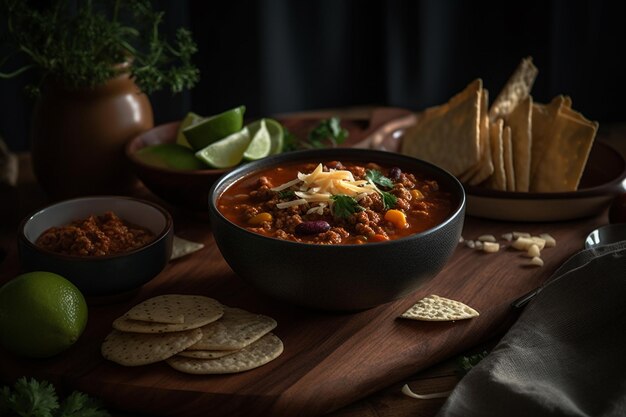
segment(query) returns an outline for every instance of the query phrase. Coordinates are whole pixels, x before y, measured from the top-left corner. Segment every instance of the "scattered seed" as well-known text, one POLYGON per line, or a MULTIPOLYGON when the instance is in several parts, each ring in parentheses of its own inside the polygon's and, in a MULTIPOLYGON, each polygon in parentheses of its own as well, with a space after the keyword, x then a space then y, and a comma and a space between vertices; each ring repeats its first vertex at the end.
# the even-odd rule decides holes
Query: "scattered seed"
POLYGON ((540 266, 540 267, 544 265, 544 262, 540 257, 536 256, 537 257, 533 257, 530 262, 530 265, 536 266, 540 266))
POLYGON ((513 238, 518 239, 516 238, 524 237, 529 238, 531 237, 530 233, 524 232, 513 231, 512 234, 513 238))
POLYGON ((497 243, 489 242, 485 241, 487 242, 483 242, 483 251, 489 253, 495 253, 499 251, 500 247, 501 246, 497 243))
POLYGON ((467 240, 466 239, 465 244, 468 248, 474 249, 475 247, 475 242, 472 240, 467 240))
POLYGON ((511 233, 506 233, 500 236, 506 241, 511 242, 513 239, 513 234, 511 233))
POLYGON ((543 233, 539 235, 539 237, 545 240, 545 247, 551 248, 556 246, 556 241, 554 237, 547 233, 543 233))
POLYGON ((496 242, 496 237, 490 234, 485 234, 487 235, 482 235, 478 237, 478 240, 482 242, 496 242))
POLYGON ((540 251, 539 247, 535 244, 531 244, 526 253, 526 256, 532 258, 541 256, 540 255, 540 251))

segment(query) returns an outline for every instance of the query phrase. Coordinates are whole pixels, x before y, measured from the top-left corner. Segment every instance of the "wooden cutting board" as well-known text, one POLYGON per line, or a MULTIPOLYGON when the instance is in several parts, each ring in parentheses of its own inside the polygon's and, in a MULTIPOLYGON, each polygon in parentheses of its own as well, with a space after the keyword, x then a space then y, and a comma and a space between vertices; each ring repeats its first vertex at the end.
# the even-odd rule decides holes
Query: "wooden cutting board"
MULTIPOLYGON (((354 313, 332 313, 307 310, 275 301, 255 291, 236 276, 222 259, 205 218, 166 205, 175 218, 175 232, 178 236, 206 244, 201 251, 170 263, 157 278, 126 299, 108 299, 106 304, 91 304, 86 332, 75 345, 57 357, 44 360, 23 359, 0 351, 0 379, 9 382, 22 375, 48 379, 64 391, 77 389, 103 399, 107 408, 151 415, 184 416, 314 416, 332 411, 406 378, 418 371, 469 349, 500 334, 509 327, 519 312, 509 307, 512 301, 544 282, 563 261, 580 249, 588 232, 606 221, 606 215, 577 221, 539 224, 496 222, 467 217, 463 235, 468 240, 486 233, 498 236, 511 231, 525 231, 535 234, 546 232, 557 238, 557 247, 543 250, 545 266, 540 268, 527 266, 528 259, 512 249, 501 250, 498 254, 486 254, 460 245, 444 270, 420 290, 403 299, 368 310, 354 313), (279 322, 275 332, 284 342, 285 352, 276 360, 260 368, 240 374, 217 376, 198 376, 179 373, 163 363, 131 368, 123 367, 103 359, 100 354, 101 343, 110 330, 112 321, 136 303, 152 296, 167 293, 201 294, 215 298, 225 304, 272 316, 279 322), (419 299, 432 293, 462 301, 477 309, 481 316, 471 320, 448 323, 406 321, 396 318, 419 299)), ((16 246, 11 244, 6 258, 0 267, 0 283, 16 276, 19 270, 16 246)), ((145 190, 138 190, 139 196, 157 200, 145 190)))
MULTIPOLYGON (((357 400, 409 376, 417 371, 460 353, 497 335, 508 327, 517 314, 510 306, 512 301, 543 282, 568 257, 579 249, 588 231, 605 221, 602 217, 573 222, 533 225, 503 223, 467 218, 463 234, 468 239, 484 233, 500 234, 516 230, 534 233, 549 232, 557 239, 557 247, 543 250, 545 266, 541 268, 524 266, 528 259, 511 249, 495 254, 485 254, 460 245, 446 268, 421 290, 401 300, 358 313, 326 313, 306 310, 276 302, 252 290, 234 274, 222 259, 206 223, 190 221, 176 216, 176 232, 179 236, 202 242, 207 246, 201 251, 173 262, 153 281, 130 299, 107 305, 91 306, 87 329, 77 344, 59 356, 45 360, 26 360, 4 353, 0 355, 0 376, 9 381, 23 375, 45 378, 67 389, 78 389, 101 398, 110 408, 152 415, 185 416, 233 416, 307 416, 320 415, 357 400), (284 342, 285 351, 278 359, 258 369, 235 375, 221 376, 196 376, 179 373, 162 363, 134 368, 126 368, 104 360, 99 353, 100 344, 110 329, 112 320, 143 299, 163 293, 201 294, 216 298, 225 304, 273 316, 279 324, 275 332, 284 342), (462 301, 477 309, 481 315, 475 319, 450 323, 412 322, 396 318, 419 298, 432 293, 462 301)), ((16 250, 13 246, 2 267, 2 279, 6 280, 17 272, 16 250)))

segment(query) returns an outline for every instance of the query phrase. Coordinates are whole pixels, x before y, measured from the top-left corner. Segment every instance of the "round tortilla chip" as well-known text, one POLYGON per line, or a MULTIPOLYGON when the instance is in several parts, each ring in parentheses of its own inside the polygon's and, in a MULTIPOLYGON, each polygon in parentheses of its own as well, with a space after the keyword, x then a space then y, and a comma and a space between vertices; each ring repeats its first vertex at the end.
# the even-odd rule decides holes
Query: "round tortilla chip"
POLYGON ((218 301, 208 297, 192 295, 177 295, 173 294, 155 297, 147 300, 131 309, 124 315, 113 321, 113 328, 120 331, 142 333, 155 333, 172 332, 192 329, 201 327, 217 320, 223 315, 223 306, 218 301), (158 320, 167 320, 170 322, 155 322, 158 320), (173 321, 179 321, 182 315, 183 323, 173 321))
POLYGON ((101 353, 107 359, 125 366, 136 366, 149 364, 165 360, 184 350, 199 340, 202 336, 202 332, 199 328, 190 330, 172 333, 150 334, 126 333, 114 330, 106 337, 101 347, 101 353))
POLYGON ((284 349, 282 341, 272 333, 268 333, 260 339, 237 352, 217 359, 196 359, 177 356, 171 357, 165 361, 175 369, 182 372, 193 374, 224 374, 235 373, 250 370, 261 366, 271 361, 280 355, 284 349))
POLYGON ((224 307, 224 315, 218 320, 202 327, 203 334, 203 338, 191 347, 190 350, 236 350, 241 349, 257 340, 275 328, 277 325, 276 321, 270 317, 259 314, 255 314, 238 308, 224 307))

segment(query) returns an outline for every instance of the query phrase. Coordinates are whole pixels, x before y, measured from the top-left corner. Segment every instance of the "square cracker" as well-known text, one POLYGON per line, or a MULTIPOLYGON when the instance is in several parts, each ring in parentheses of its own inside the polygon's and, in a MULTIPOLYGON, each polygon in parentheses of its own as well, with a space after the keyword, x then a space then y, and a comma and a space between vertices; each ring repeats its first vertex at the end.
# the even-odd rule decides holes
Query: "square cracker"
POLYGON ((504 166, 503 129, 503 120, 499 119, 495 122, 490 124, 490 145, 494 170, 493 174, 490 179, 489 184, 490 188, 501 191, 506 191, 506 174, 504 166))
POLYGON ((416 123, 405 131, 400 150, 402 153, 428 161, 449 171, 452 175, 459 176, 475 166, 480 160, 479 138, 482 79, 476 79, 461 92, 454 96, 445 104, 428 109, 418 116, 416 123))
POLYGON ((432 294, 420 300, 400 316, 402 318, 426 321, 451 321, 467 319, 479 316, 478 312, 472 308, 458 301, 442 297, 432 294))
POLYGON ((489 112, 489 117, 492 122, 501 117, 509 115, 518 105, 521 102, 529 96, 538 72, 538 70, 532 62, 532 57, 527 57, 522 60, 494 101, 489 112))
POLYGON ((504 126, 503 131, 502 137, 503 149, 503 157, 505 173, 506 183, 506 191, 516 191, 515 178, 515 172, 513 162, 513 148, 511 134, 511 128, 508 126, 504 126))
POLYGON ((511 128, 511 139, 513 147, 513 164, 515 172, 515 190, 525 192, 529 191, 530 181, 530 169, 532 138, 532 96, 528 96, 516 106, 511 113, 504 117, 505 124, 511 128))
MULTIPOLYGON (((533 103, 532 114, 532 135, 533 141, 531 151, 531 156, 530 177, 531 183, 535 181, 536 172, 540 162, 551 140, 552 129, 557 113, 564 107, 569 104, 564 95, 558 95, 548 105, 537 103, 533 103)), ((571 106, 571 99, 569 103, 571 106)))
POLYGON ((539 163, 531 185, 531 191, 538 192, 565 192, 577 190, 581 178, 598 128, 598 122, 581 121, 561 112, 557 112, 550 134, 550 140, 539 163))
POLYGON ((479 138, 480 142, 481 156, 478 168, 468 182, 472 186, 480 184, 490 177, 493 173, 494 169, 492 158, 489 123, 488 112, 488 90, 483 89, 481 99, 481 113, 479 138))

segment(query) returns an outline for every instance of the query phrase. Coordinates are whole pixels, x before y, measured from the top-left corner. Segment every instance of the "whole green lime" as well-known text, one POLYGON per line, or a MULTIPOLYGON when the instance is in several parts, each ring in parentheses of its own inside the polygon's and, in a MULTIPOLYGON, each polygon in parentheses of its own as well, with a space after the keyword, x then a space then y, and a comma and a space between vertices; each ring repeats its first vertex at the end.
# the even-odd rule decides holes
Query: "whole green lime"
POLYGON ((85 329, 88 317, 88 308, 82 293, 69 281, 61 276, 50 272, 37 271, 20 275, 0 287, 0 344, 8 350, 22 356, 40 358, 53 356, 67 349, 77 341, 85 329))

